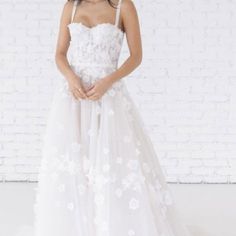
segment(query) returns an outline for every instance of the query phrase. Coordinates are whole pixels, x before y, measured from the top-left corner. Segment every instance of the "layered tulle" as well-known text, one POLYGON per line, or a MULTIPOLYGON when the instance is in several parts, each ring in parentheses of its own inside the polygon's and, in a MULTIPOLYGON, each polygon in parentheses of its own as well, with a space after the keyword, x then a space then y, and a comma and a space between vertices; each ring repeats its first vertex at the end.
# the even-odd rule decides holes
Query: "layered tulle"
MULTIPOLYGON (((37 200, 35 206, 35 236, 63 236, 67 235, 74 236, 118 236, 122 235, 133 236, 187 236, 188 232, 179 219, 171 193, 166 183, 155 152, 140 115, 126 88, 123 79, 117 82, 106 92, 102 98, 96 101, 88 100, 76 100, 69 91, 67 82, 63 80, 58 82, 54 96, 48 122, 45 138, 37 192, 37 200)), ((113 69, 109 67, 93 66, 92 68, 81 64, 73 67, 74 71, 84 80, 84 84, 88 86, 105 74, 111 73, 113 69)))

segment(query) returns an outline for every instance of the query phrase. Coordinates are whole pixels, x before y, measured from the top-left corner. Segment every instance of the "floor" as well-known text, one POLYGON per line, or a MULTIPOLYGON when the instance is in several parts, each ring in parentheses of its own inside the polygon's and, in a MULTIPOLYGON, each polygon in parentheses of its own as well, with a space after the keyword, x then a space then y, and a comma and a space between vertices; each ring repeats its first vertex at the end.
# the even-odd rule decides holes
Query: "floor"
MULTIPOLYGON (((169 184, 171 190, 175 198, 175 201, 183 219, 194 234, 194 236, 236 236, 236 185, 212 184, 169 184)), ((15 236, 16 232, 20 225, 33 225, 33 207, 35 195, 35 191, 36 183, 0 183, 0 236, 15 236)))

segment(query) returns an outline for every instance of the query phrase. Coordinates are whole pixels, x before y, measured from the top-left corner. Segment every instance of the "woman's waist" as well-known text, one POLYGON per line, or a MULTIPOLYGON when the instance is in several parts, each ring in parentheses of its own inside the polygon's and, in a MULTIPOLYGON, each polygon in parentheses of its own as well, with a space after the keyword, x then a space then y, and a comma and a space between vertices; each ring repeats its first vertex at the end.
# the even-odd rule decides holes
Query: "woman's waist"
POLYGON ((116 66, 107 64, 91 63, 82 63, 78 64, 71 64, 71 67, 74 72, 83 80, 88 82, 89 81, 93 81, 105 77, 114 72, 117 68, 116 66))
POLYGON ((69 64, 75 68, 80 69, 78 68, 85 69, 94 69, 98 68, 99 70, 99 68, 106 69, 115 69, 117 68, 117 64, 115 63, 98 62, 72 62, 69 64))

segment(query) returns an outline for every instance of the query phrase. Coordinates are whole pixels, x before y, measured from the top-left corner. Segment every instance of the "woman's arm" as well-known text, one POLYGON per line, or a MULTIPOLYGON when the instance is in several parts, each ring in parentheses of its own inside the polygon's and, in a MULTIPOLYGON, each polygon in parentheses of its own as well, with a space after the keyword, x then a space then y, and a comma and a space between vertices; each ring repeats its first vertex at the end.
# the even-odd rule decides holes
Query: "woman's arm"
POLYGON ((121 21, 123 24, 126 35, 128 45, 129 49, 130 55, 122 65, 115 71, 108 75, 102 79, 97 81, 90 89, 87 93, 88 98, 92 100, 96 100, 100 98, 109 88, 113 83, 120 79, 129 74, 137 67, 141 64, 142 58, 142 47, 140 30, 138 17, 137 12, 132 0, 123 0, 121 6, 121 10, 120 15, 121 21))
POLYGON ((123 0, 121 6, 121 11, 120 16, 123 23, 124 29, 126 33, 127 41, 129 49, 130 55, 124 63, 114 72, 108 76, 108 80, 114 82, 120 79, 129 74, 137 67, 141 64, 142 58, 142 45, 140 32, 139 21, 136 9, 132 1, 133 0, 123 0))
POLYGON ((70 41, 70 33, 68 28, 68 24, 70 23, 73 6, 74 1, 67 1, 64 6, 63 9, 60 21, 59 31, 56 48, 55 56, 55 60, 57 67, 59 70, 64 76, 67 81, 68 81, 70 89, 72 92, 75 98, 85 98, 86 94, 82 85, 80 78, 74 72, 69 64, 67 57, 67 52, 69 47, 70 41))

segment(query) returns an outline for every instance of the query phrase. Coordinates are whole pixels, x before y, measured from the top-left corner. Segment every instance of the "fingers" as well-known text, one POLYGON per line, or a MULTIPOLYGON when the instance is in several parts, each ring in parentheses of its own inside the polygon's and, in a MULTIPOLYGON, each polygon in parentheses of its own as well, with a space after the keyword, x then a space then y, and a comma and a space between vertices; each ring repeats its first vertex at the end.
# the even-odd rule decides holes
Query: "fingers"
POLYGON ((75 99, 78 99, 74 92, 72 90, 71 92, 72 94, 75 99))
POLYGON ((83 98, 87 98, 87 94, 85 92, 83 87, 82 86, 78 88, 78 92, 79 92, 81 97, 83 98))
POLYGON ((95 90, 96 89, 92 88, 91 89, 87 91, 87 96, 89 97, 95 94, 95 90))
POLYGON ((92 100, 98 100, 100 97, 97 95, 92 95, 94 96, 90 96, 89 99, 92 100))
POLYGON ((75 98, 76 96, 76 99, 83 99, 87 98, 87 96, 86 92, 82 83, 82 81, 78 80, 74 81, 76 80, 73 80, 69 82, 69 86, 72 93, 75 98))
POLYGON ((77 100, 81 97, 78 96, 78 92, 77 94, 76 90, 71 89, 70 91, 74 98, 77 100))
POLYGON ((74 89, 73 92, 75 95, 77 99, 83 99, 80 93, 77 89, 74 89))
POLYGON ((82 99, 87 98, 87 96, 82 87, 74 87, 70 89, 72 90, 71 91, 73 95, 76 99, 80 99, 78 98, 82 99))
POLYGON ((99 99, 100 97, 101 96, 97 93, 96 92, 92 93, 89 97, 88 95, 88 99, 95 100, 99 99))
POLYGON ((94 88, 95 85, 91 84, 86 90, 86 92, 87 94, 89 90, 90 91, 93 87, 94 88))
POLYGON ((88 99, 92 100, 96 100, 100 98, 101 97, 99 93, 98 94, 97 90, 95 86, 92 86, 87 92, 88 99))
POLYGON ((96 100, 100 98, 100 94, 96 91, 95 86, 96 85, 91 85, 87 88, 86 92, 83 86, 79 84, 75 86, 71 86, 71 89, 70 89, 74 98, 78 100, 81 99, 85 99, 96 100))

